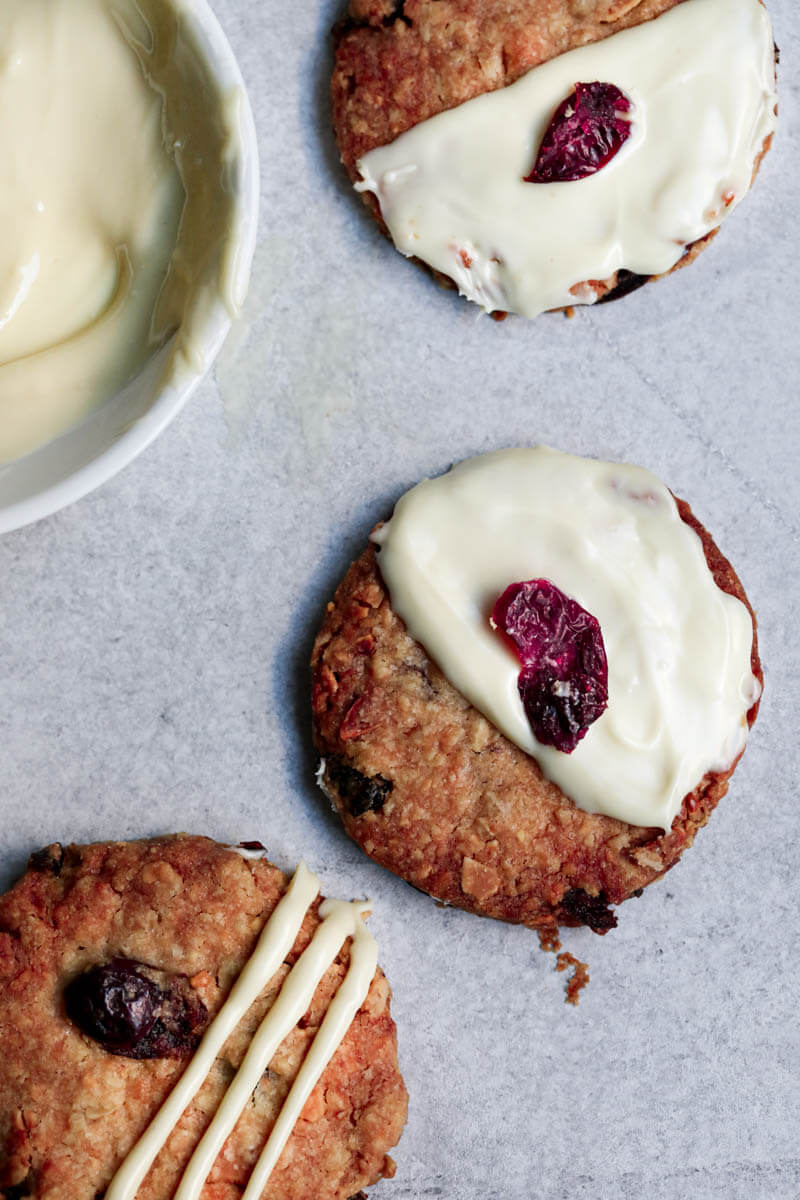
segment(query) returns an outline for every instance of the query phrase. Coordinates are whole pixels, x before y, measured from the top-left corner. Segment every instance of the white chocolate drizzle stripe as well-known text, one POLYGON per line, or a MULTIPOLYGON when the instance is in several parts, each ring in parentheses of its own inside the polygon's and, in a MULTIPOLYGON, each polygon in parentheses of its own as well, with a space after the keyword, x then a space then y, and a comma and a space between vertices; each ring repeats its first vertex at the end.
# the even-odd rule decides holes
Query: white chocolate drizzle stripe
MULTIPOLYGON (((352 935, 349 969, 330 1006, 299 1071, 245 1190, 242 1200, 258 1200, 267 1181, 290 1135, 306 1101, 341 1042, 346 1032, 366 997, 377 966, 377 942, 360 920, 356 920, 354 930, 346 929, 344 936, 352 935)), ((320 909, 326 923, 335 919, 333 905, 343 905, 342 901, 326 901, 320 909)), ((368 906, 345 905, 349 910, 364 911, 368 906)), ((352 925, 352 917, 348 913, 348 920, 352 925)))
MULTIPOLYGON (((357 926, 353 913, 360 915, 369 905, 335 901, 333 909, 317 930, 311 942, 288 975, 275 1002, 263 1020, 212 1121, 191 1157, 174 1200, 198 1200, 204 1183, 219 1153, 239 1118, 253 1091, 279 1046, 307 1009, 317 987, 345 940, 357 926)), ((294 1125, 295 1117, 286 1131, 274 1155, 270 1153, 266 1161, 274 1164, 294 1125)), ((276 1128, 297 1086, 297 1079, 278 1118, 276 1128)), ((348 1027, 344 1024, 338 1031, 337 1046, 348 1027)), ((264 1152, 269 1152, 275 1132, 274 1128, 264 1152)), ((244 1196, 260 1195, 251 1191, 252 1179, 244 1196)), ((298 1114, 310 1091, 301 1099, 298 1114)), ((263 1180, 270 1174, 269 1166, 263 1180)))
POLYGON ((264 927, 254 951, 233 987, 227 1000, 208 1029, 187 1068, 143 1135, 128 1155, 115 1175, 106 1193, 106 1200, 133 1200, 143 1180, 186 1108, 200 1089, 225 1042, 291 949, 308 908, 319 893, 320 881, 301 861, 287 890, 264 927))

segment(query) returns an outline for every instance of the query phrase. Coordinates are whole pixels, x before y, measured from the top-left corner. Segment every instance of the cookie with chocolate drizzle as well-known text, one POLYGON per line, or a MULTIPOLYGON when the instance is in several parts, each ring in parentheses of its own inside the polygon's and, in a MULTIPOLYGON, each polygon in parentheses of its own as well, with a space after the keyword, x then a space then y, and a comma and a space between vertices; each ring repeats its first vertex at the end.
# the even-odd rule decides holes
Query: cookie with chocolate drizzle
POLYGON ((211 1200, 237 1200, 244 1194, 279 1200, 346 1200, 395 1170, 387 1152, 399 1138, 406 1118, 407 1094, 399 1073, 388 982, 374 963, 375 945, 358 914, 365 906, 320 900, 317 879, 302 864, 292 882, 250 844, 240 851, 200 837, 180 836, 136 842, 48 848, 32 855, 26 875, 0 901, 0 1197, 5 1200, 54 1196, 67 1200, 124 1195, 153 1200, 180 1194, 211 1200), (205 1178, 201 1169, 193 1191, 182 1179, 204 1132, 231 1093, 262 1021, 269 1020, 279 998, 281 1021, 271 1036, 277 1047, 265 1063, 253 1060, 240 1088, 245 1101, 205 1178), (247 1191, 262 1151, 274 1130, 288 1140, 284 1153, 273 1143, 266 1185, 247 1191), (293 968, 310 954, 318 960, 307 995, 293 968), (166 1101, 174 1104, 178 1116, 161 1129, 154 1118, 166 1101), (219 1025, 236 991, 241 1015, 219 1025), (330 1040, 330 1015, 338 1004, 340 1041, 330 1040), (304 1090, 292 1092, 304 1070, 304 1090), (300 1116, 280 1117, 294 1107, 300 1116), (241 1001, 243 981, 251 990, 241 1001))

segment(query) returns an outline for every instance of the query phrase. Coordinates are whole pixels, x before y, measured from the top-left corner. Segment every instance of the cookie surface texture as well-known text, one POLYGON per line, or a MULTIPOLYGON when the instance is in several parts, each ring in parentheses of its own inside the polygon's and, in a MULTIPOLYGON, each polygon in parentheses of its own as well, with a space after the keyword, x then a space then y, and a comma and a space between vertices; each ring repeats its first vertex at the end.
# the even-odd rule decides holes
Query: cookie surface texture
MULTIPOLYGON (((536 760, 509 740, 454 689, 394 611, 371 545, 349 569, 328 609, 312 654, 314 737, 322 760, 319 781, 333 802, 347 830, 370 857, 437 899, 477 913, 542 929, 585 924, 601 934, 617 923, 611 908, 656 879, 676 863, 726 791, 735 762, 725 770, 708 772, 686 797, 667 832, 580 810, 541 770, 536 760)), ((742 601, 754 623, 750 667, 757 681, 762 681, 753 614, 737 575, 685 503, 677 501, 679 516, 699 536, 706 561, 717 587, 742 601)), ((747 712, 748 726, 755 720, 757 702, 747 712)))
MULTIPOLYGON (((246 858, 205 838, 181 836, 139 842, 51 848, 32 857, 27 873, 0 901, 0 1198, 77 1200, 100 1196, 185 1069, 192 1051, 140 1059, 110 1052, 67 1017, 64 992, 96 964, 138 963, 159 987, 190 993, 190 1011, 212 1021, 252 952, 264 924, 287 889, 288 878, 263 858, 246 858)), ((386 1154, 399 1138, 406 1117, 407 1095, 398 1068, 388 983, 378 968, 364 1003, 308 1100, 263 1194, 270 1200, 345 1200, 394 1170, 386 1154)), ((239 1196, 332 998, 346 973, 349 955, 347 942, 317 987, 312 1004, 271 1061, 202 1190, 203 1200, 232 1200, 239 1196)), ((164 1200, 173 1195, 185 1166, 290 969, 320 924, 318 900, 308 911, 291 952, 216 1059, 210 1075, 179 1122, 136 1195, 143 1200, 164 1200)))
MULTIPOLYGON (((335 64, 332 82, 333 121, 343 163, 354 183, 366 180, 365 199, 380 220, 382 211, 399 250, 418 257, 489 311, 507 307, 527 314, 568 303, 591 303, 619 288, 620 296, 631 290, 631 272, 644 281, 689 262, 715 233, 720 220, 747 189, 770 141, 775 107, 771 36, 766 15, 758 0, 736 0, 741 10, 730 23, 722 9, 709 13, 704 0, 523 0, 509 5, 499 0, 353 0, 335 32, 335 64), (741 76, 722 99, 725 82, 704 77, 690 107, 719 102, 727 117, 709 117, 707 132, 725 127, 735 144, 740 124, 751 128, 751 108, 760 115, 752 128, 760 131, 753 146, 737 149, 739 169, 727 165, 717 187, 706 174, 703 145, 698 144, 699 161, 687 168, 685 187, 698 188, 698 221, 684 231, 669 221, 645 254, 645 229, 633 232, 652 205, 663 221, 658 175, 668 167, 661 160, 670 145, 670 178, 687 148, 688 127, 681 113, 673 112, 673 125, 684 130, 679 138, 669 134, 670 107, 666 108, 663 131, 651 112, 639 129, 658 128, 658 145, 643 151, 637 134, 618 157, 625 184, 620 192, 606 175, 617 173, 615 162, 587 184, 525 184, 515 193, 512 177, 519 166, 520 181, 531 169, 542 130, 534 107, 530 120, 534 141, 518 164, 510 148, 491 171, 486 157, 505 146, 509 134, 487 131, 486 147, 479 138, 488 109, 466 130, 464 158, 448 158, 441 177, 469 190, 473 164, 480 196, 447 195, 435 185, 437 155, 454 146, 454 123, 427 147, 401 139, 403 134, 437 125, 431 118, 475 108, 467 102, 534 80, 535 68, 594 46, 598 56, 575 71, 590 70, 590 78, 623 85, 627 61, 633 66, 633 131, 640 101, 648 108, 634 64, 659 49, 661 30, 642 51, 619 52, 616 37, 609 51, 595 44, 672 16, 679 8, 682 26, 697 13, 701 33, 716 27, 740 49, 741 76), (571 274, 565 290, 551 281, 511 283, 522 268, 515 245, 510 213, 519 205, 518 229, 532 231, 531 214, 550 220, 554 204, 573 233, 597 203, 604 189, 621 228, 630 232, 626 261, 603 273, 606 249, 585 273, 571 274), (468 234, 475 220, 460 221, 462 204, 465 212, 505 213, 500 223, 478 219, 472 240, 468 234), (641 185, 657 189, 639 213, 634 196, 641 185), (542 211, 526 207, 534 193, 547 193, 542 211), (389 157, 388 148, 401 137, 398 162, 389 157), (431 220, 439 231, 430 238, 421 226, 431 220), (497 189, 512 166, 508 193, 497 189), (739 179, 734 192, 725 192, 733 173, 739 179), (744 118, 733 110, 741 103, 748 109, 744 118), (715 221, 700 216, 718 209, 715 221), (375 163, 366 157, 381 152, 375 163)), ((544 91, 542 117, 546 123, 577 81, 568 71, 569 81, 556 81, 553 96, 544 91)), ((518 99, 498 117, 504 132, 522 109, 518 99)), ((667 105, 686 103, 683 83, 667 105)), ((686 195, 675 196, 675 211, 685 212, 686 195)), ((702 76, 712 58, 701 56, 696 67, 702 76)), ((710 157, 717 161, 725 151, 715 142, 710 157)), ((551 246, 549 226, 541 234, 551 246)), ((677 33, 682 46, 689 33, 677 33)))

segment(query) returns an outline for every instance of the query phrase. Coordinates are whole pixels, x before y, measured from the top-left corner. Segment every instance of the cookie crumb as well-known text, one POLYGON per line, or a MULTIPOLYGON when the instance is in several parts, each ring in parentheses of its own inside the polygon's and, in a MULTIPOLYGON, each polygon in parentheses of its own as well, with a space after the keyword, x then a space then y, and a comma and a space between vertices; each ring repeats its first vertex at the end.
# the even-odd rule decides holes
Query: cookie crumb
POLYGON ((569 952, 564 951, 557 955, 556 972, 562 972, 574 967, 573 973, 567 983, 565 1002, 575 1006, 579 1005, 579 995, 581 990, 588 985, 590 979, 588 965, 580 960, 569 952))
POLYGON ((543 951, 557 954, 556 972, 562 973, 572 967, 574 971, 567 983, 565 1002, 575 1006, 579 1005, 579 992, 588 985, 590 977, 588 965, 570 953, 562 950, 562 944, 559 938, 557 927, 546 929, 538 929, 540 946, 543 951))
POLYGON ((555 953, 561 949, 562 944, 559 938, 557 927, 542 929, 537 930, 542 951, 555 953))

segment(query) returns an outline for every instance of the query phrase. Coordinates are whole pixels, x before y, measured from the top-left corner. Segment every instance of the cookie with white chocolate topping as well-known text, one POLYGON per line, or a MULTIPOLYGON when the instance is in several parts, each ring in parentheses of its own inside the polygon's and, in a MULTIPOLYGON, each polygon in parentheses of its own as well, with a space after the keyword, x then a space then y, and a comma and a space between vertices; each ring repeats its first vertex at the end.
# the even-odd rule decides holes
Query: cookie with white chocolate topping
POLYGON ((397 247, 489 311, 514 311, 524 315, 625 294, 635 285, 692 261, 746 192, 770 143, 775 122, 774 53, 768 15, 759 0, 486 0, 354 0, 336 30, 332 98, 333 121, 344 167, 397 247))
POLYGON ((647 471, 570 457, 540 448, 481 456, 413 489, 396 505, 395 514, 345 576, 325 616, 311 656, 314 738, 322 760, 319 778, 349 833, 373 859, 442 902, 537 929, 584 925, 602 934, 616 924, 616 906, 673 867, 726 791, 758 708, 762 677, 752 610, 736 573, 690 510, 647 471), (510 622, 501 603, 516 588, 527 606, 510 622))
MULTIPOLYGON (((0 901, 0 1198, 77 1200, 115 1194, 117 1172, 167 1097, 175 1095, 192 1068, 201 1036, 208 1038, 246 963, 254 961, 267 923, 295 885, 263 857, 184 835, 147 841, 49 848, 32 856, 26 875, 0 901)), ((368 966, 363 998, 342 1039, 305 1103, 265 1187, 255 1193, 269 1200, 345 1200, 395 1170, 387 1152, 399 1138, 406 1116, 407 1096, 398 1067, 388 983, 380 970, 368 966)), ((244 1109, 196 1195, 205 1200, 240 1199, 266 1140, 276 1125, 302 1065, 310 1059, 317 1034, 351 973, 358 932, 322 963, 322 976, 308 1003, 299 995, 300 1015, 246 1095, 244 1109)), ((200 1139, 230 1089, 262 1019, 271 1012, 296 963, 325 924, 328 908, 313 897, 319 882, 303 867, 308 903, 292 914, 286 951, 275 972, 256 984, 255 1000, 212 1058, 210 1073, 167 1131, 165 1143, 135 1194, 141 1200, 172 1197, 200 1139)))

